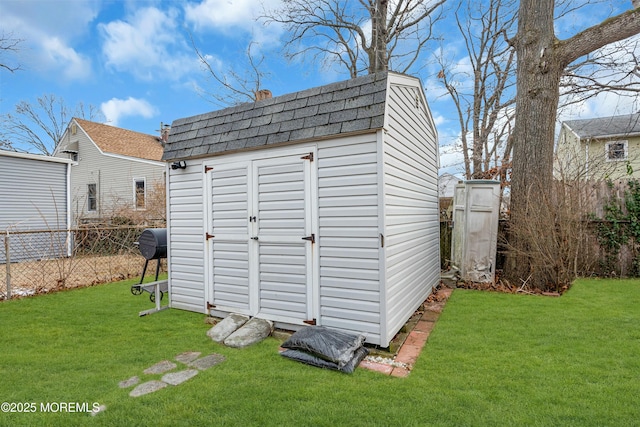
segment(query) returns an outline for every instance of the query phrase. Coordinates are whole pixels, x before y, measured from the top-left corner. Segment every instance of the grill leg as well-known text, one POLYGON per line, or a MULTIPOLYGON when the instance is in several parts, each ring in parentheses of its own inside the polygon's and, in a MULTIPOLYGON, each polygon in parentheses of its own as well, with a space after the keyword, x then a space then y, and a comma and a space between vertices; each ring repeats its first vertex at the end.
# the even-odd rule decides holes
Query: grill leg
POLYGON ((146 260, 143 269, 141 278, 139 284, 131 286, 131 293, 134 295, 138 295, 142 294, 143 290, 141 286, 144 280, 145 275, 148 264, 148 260, 146 260))
POLYGON ((141 284, 143 283, 146 272, 148 265, 149 260, 145 260, 145 263, 143 269, 141 278, 140 283, 141 284))
POLYGON ((157 260, 157 263, 155 275, 155 281, 158 281, 159 272, 160 270, 161 260, 159 257, 157 260))

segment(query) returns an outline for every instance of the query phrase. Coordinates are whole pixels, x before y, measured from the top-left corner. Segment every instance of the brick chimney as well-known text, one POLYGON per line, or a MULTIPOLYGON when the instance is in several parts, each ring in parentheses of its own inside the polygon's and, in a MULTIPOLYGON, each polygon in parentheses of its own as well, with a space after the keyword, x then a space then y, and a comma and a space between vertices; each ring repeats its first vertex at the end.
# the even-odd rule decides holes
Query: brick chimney
POLYGON ((169 124, 163 124, 161 121, 160 130, 160 141, 163 147, 164 147, 168 140, 169 135, 170 131, 171 128, 169 124))
POLYGON ((257 91, 256 90, 255 95, 256 101, 265 100, 263 99, 268 99, 272 98, 272 93, 270 90, 266 89, 262 89, 257 91))

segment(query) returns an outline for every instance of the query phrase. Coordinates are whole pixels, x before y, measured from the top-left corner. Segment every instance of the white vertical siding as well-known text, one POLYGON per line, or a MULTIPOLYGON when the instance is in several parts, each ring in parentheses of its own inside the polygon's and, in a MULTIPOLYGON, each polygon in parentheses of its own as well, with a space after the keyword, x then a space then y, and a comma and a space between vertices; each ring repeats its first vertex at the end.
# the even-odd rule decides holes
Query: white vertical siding
POLYGON ((380 339, 379 227, 378 218, 378 186, 376 133, 320 143, 318 147, 319 235, 320 265, 320 321, 322 325, 367 334, 367 342, 378 343, 380 339))
POLYGON ((419 86, 395 84, 391 83, 389 92, 387 132, 384 143, 384 179, 385 245, 386 337, 382 340, 387 343, 425 299, 439 280, 439 228, 437 174, 438 166, 437 136, 419 86))
POLYGON ((260 154, 250 153, 239 153, 212 159, 206 165, 212 167, 206 175, 209 190, 206 215, 210 217, 209 233, 214 236, 210 240, 212 250, 211 267, 212 278, 209 296, 217 312, 237 312, 281 322, 299 323, 312 317, 310 307, 312 284, 310 269, 311 242, 303 239, 312 233, 312 204, 310 187, 314 186, 309 161, 303 158, 313 146, 296 149, 264 151, 260 154))
POLYGON ((260 315, 272 316, 273 319, 286 318, 304 320, 308 319, 309 273, 307 269, 308 246, 312 243, 302 240, 307 234, 310 213, 307 208, 307 195, 305 189, 309 179, 304 162, 299 155, 254 162, 256 202, 254 213, 257 217, 258 236, 259 304, 260 315))
POLYGON ((213 260, 212 269, 214 287, 213 292, 213 303, 217 306, 231 309, 244 314, 250 314, 249 239, 248 219, 249 215, 249 205, 247 196, 249 189, 249 162, 227 164, 221 163, 215 165, 207 175, 207 184, 211 187, 210 204, 206 209, 211 219, 210 230, 215 237, 211 243, 213 260))
POLYGON ((169 184, 168 193, 170 197, 169 209, 167 213, 169 230, 169 267, 171 278, 171 307, 200 312, 205 312, 205 250, 204 237, 205 231, 203 214, 204 208, 204 191, 202 177, 203 166, 201 162, 192 160, 187 162, 187 168, 183 170, 170 171, 168 179, 169 184))

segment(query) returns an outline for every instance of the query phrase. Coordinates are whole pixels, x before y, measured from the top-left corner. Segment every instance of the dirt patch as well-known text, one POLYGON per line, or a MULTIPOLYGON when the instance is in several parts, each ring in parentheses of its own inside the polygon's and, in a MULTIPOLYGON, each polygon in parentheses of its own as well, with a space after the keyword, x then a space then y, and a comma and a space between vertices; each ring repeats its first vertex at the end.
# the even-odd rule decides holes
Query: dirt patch
POLYGON ((456 288, 477 290, 499 292, 517 294, 521 293, 526 294, 550 296, 559 296, 569 289, 569 285, 561 287, 559 292, 556 292, 538 289, 525 286, 516 286, 502 280, 500 280, 495 283, 476 283, 472 282, 458 281, 455 286, 456 288))
MULTIPOLYGON (((12 297, 16 297, 44 293, 117 281, 139 276, 144 265, 144 258, 140 255, 127 255, 94 256, 66 258, 47 260, 29 261, 10 264, 11 283, 12 297)), ((3 263, 0 267, 0 299, 4 299, 6 294, 7 274, 7 266, 3 263)), ((155 260, 147 269, 147 276, 155 273, 155 260)), ((162 271, 167 271, 164 262, 162 271)))

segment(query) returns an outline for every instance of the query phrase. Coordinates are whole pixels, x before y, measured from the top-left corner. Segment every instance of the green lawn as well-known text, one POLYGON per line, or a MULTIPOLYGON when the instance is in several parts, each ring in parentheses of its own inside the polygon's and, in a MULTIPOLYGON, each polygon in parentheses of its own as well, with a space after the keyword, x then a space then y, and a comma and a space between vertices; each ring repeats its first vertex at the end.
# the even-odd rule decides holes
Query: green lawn
POLYGON ((38 413, 0 413, 0 425, 157 426, 239 425, 318 426, 358 425, 369 426, 479 426, 532 425, 549 426, 627 426, 640 424, 640 280, 580 280, 561 298, 455 290, 409 378, 396 378, 360 369, 351 375, 309 367, 278 356, 279 341, 271 338, 248 349, 229 349, 208 340, 203 315, 170 309, 141 318, 136 313, 152 307, 147 293, 136 297, 129 293, 130 281, 0 303, 0 402, 35 403, 38 413), (227 360, 180 385, 137 398, 128 397, 129 389, 120 389, 117 383, 137 374, 144 380, 160 377, 141 375, 144 368, 185 351, 225 354, 227 360), (94 418, 85 413, 41 413, 40 403, 96 402, 108 408, 94 418))

